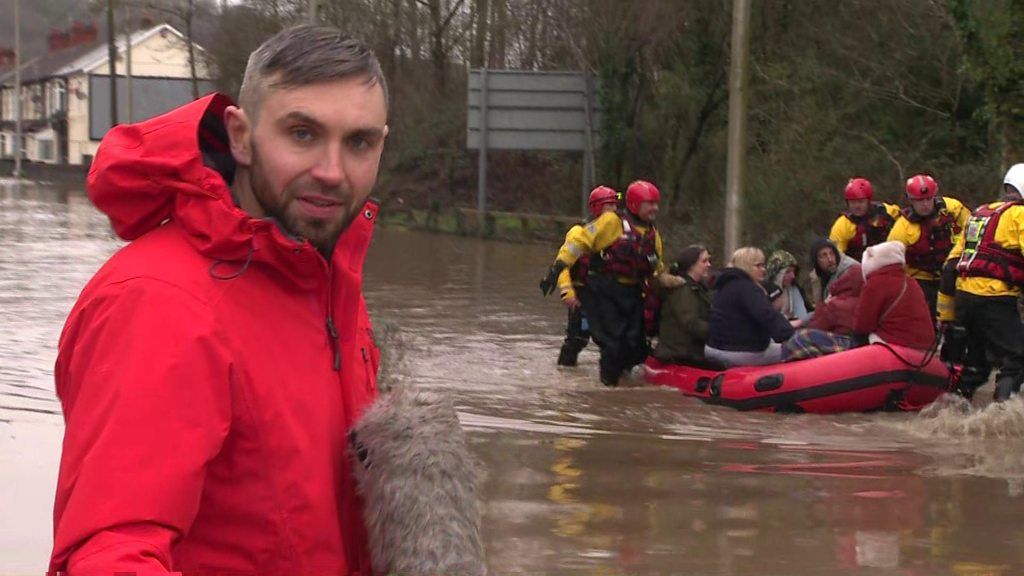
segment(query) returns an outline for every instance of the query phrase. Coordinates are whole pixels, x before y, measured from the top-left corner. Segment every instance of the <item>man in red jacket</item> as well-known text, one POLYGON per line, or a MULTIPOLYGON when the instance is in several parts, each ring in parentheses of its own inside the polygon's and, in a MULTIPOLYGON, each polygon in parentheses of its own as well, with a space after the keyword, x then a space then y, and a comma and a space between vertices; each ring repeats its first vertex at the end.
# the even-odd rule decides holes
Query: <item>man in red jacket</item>
POLYGON ((224 96, 212 95, 140 124, 117 126, 103 139, 88 178, 87 194, 129 244, 111 258, 85 287, 61 334, 55 377, 66 425, 54 513, 54 545, 49 570, 71 574, 182 572, 208 574, 367 574, 370 570, 361 502, 354 489, 347 433, 376 395, 377 351, 361 290, 361 269, 378 208, 366 200, 375 182, 387 129, 387 91, 378 61, 366 47, 329 28, 303 26, 284 30, 257 49, 250 58, 237 108, 224 96))

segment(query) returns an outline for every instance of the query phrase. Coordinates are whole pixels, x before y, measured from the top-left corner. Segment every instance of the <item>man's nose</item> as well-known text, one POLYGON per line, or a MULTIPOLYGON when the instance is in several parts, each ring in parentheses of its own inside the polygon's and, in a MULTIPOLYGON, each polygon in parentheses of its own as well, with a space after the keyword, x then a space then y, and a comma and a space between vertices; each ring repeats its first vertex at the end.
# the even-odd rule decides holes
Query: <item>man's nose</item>
POLYGON ((325 147, 323 151, 310 171, 313 178, 325 186, 336 187, 340 185, 344 182, 346 177, 345 158, 340 146, 332 146, 325 147))

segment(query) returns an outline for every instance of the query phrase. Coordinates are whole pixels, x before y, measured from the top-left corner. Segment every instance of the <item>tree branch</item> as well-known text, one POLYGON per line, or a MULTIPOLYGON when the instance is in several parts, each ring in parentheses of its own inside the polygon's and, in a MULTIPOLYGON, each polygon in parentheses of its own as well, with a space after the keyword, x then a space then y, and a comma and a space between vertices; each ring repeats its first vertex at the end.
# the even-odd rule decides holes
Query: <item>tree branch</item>
POLYGON ((882 150, 890 161, 896 166, 899 176, 899 181, 901 182, 905 180, 905 171, 903 166, 883 144, 874 137, 867 133, 863 132, 845 130, 849 134, 859 136, 867 140, 875 145, 882 150))

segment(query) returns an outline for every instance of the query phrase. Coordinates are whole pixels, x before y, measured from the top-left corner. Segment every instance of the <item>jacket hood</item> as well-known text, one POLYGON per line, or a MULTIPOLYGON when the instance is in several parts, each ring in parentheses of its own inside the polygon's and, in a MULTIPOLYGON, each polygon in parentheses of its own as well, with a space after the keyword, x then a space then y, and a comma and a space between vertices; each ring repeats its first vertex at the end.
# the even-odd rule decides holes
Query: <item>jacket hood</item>
POLYGON ((828 278, 832 274, 825 271, 818 266, 817 259, 817 255, 820 250, 825 247, 830 247, 834 253, 837 264, 841 262, 841 255, 837 247, 829 240, 825 238, 817 238, 812 244, 809 253, 809 259, 814 270, 820 278, 828 278))
POLYGON ((753 282, 751 276, 741 269, 734 267, 726 267, 721 269, 715 277, 713 286, 715 289, 719 289, 729 283, 739 280, 743 280, 753 282))
POLYGON ((829 295, 838 297, 842 296, 859 297, 863 287, 864 281, 860 264, 854 264, 848 269, 848 273, 844 273, 837 278, 829 287, 829 295))
POLYGON ((781 285, 781 276, 788 268, 792 267, 796 268, 797 275, 799 272, 799 266, 795 257, 789 252, 785 250, 777 250, 772 252, 767 261, 767 277, 774 283, 781 285))
POLYGON ((869 277, 873 273, 883 267, 897 264, 901 266, 905 265, 905 247, 903 243, 896 241, 889 241, 868 247, 865 251, 862 260, 862 269, 864 278, 869 277))
MULTIPOLYGON (((272 219, 255 219, 235 204, 230 189, 235 167, 223 121, 224 110, 234 103, 225 95, 213 94, 141 123, 116 126, 103 138, 88 175, 87 193, 96 206, 109 217, 114 230, 121 239, 133 240, 171 219, 180 225, 193 247, 204 256, 221 261, 244 262, 272 261, 276 266, 293 267, 292 271, 301 276, 300 258, 288 257, 297 251, 316 251, 308 242, 296 240, 284 233, 272 219)), ((363 212, 366 218, 355 218, 339 240, 339 245, 347 237, 365 237, 365 242, 356 242, 365 250, 371 230, 366 226, 376 217, 377 206, 368 202, 363 212)))

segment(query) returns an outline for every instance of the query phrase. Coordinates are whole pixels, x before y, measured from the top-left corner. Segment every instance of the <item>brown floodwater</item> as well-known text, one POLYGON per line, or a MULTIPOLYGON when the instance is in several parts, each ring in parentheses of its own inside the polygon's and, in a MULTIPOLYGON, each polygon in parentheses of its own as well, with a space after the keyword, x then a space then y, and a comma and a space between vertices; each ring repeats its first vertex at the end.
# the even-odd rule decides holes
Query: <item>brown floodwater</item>
MULTIPOLYGON (((672 390, 644 387, 638 372, 621 388, 609 389, 598 384, 596 349, 585 349, 578 368, 555 367, 565 316, 555 297, 542 298, 536 284, 557 247, 492 242, 379 227, 366 266, 365 294, 387 348, 386 369, 392 380, 451 392, 486 478, 482 492, 488 563, 493 574, 903 574, 1008 575, 1024 573, 1024 401, 992 406, 982 397, 972 406, 946 399, 922 413, 826 416, 741 413, 686 398, 672 390)), ((0 574, 42 572, 50 548, 52 499, 62 431, 60 407, 53 393, 52 368, 62 321, 87 278, 121 245, 78 188, 0 184, 0 574)))

